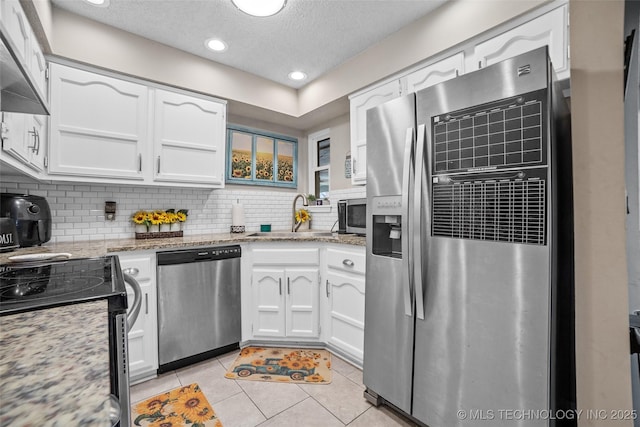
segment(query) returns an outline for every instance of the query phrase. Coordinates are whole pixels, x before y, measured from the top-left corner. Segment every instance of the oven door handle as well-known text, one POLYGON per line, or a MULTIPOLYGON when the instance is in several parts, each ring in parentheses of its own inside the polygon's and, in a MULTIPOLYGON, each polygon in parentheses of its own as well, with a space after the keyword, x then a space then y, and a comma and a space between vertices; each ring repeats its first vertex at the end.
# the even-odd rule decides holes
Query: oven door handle
POLYGON ((129 274, 123 273, 124 279, 126 283, 130 285, 133 290, 134 294, 134 300, 132 305, 127 315, 127 330, 131 330, 131 329, 138 317, 141 306, 142 298, 142 293, 141 288, 137 281, 129 274))

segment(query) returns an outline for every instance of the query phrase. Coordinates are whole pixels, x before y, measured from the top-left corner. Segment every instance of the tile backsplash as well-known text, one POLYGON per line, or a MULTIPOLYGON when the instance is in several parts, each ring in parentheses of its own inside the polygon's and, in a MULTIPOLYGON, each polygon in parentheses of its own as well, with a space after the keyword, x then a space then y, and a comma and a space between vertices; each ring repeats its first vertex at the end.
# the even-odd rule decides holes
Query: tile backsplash
MULTIPOLYGON (((134 225, 131 221, 132 214, 138 210, 169 209, 189 209, 189 215, 184 230, 184 234, 228 233, 230 228, 232 204, 237 200, 244 206, 246 232, 259 231, 261 224, 271 224, 273 230, 288 230, 291 226, 291 204, 296 193, 269 190, 261 188, 241 189, 234 187, 216 190, 205 189, 82 184, 62 182, 42 183, 25 178, 4 175, 0 184, 0 192, 14 192, 44 196, 49 203, 53 217, 52 242, 63 242, 110 239, 115 238, 131 238, 134 234, 134 225), (112 221, 104 220, 104 201, 115 201, 117 205, 116 219, 112 221)), ((324 208, 312 212, 312 229, 331 230, 337 219, 336 200, 349 197, 363 197, 365 193, 364 187, 331 192, 331 210, 324 208)))

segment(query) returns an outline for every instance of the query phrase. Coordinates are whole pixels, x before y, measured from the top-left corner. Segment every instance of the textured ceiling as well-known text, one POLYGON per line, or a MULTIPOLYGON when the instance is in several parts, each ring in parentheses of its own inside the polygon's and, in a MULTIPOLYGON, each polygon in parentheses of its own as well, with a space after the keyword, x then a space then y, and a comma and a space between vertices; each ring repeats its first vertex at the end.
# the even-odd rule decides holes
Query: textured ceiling
POLYGON ((410 23, 425 15, 447 0, 289 0, 284 10, 274 16, 263 18, 249 16, 235 8, 230 0, 110 0, 109 7, 94 7, 82 0, 51 0, 54 5, 72 12, 144 37, 294 88, 299 88, 370 47, 410 23), (228 49, 220 54, 205 49, 204 42, 211 38, 220 38, 228 44, 228 49), (302 70, 309 76, 305 81, 295 82, 286 77, 293 70, 302 70))

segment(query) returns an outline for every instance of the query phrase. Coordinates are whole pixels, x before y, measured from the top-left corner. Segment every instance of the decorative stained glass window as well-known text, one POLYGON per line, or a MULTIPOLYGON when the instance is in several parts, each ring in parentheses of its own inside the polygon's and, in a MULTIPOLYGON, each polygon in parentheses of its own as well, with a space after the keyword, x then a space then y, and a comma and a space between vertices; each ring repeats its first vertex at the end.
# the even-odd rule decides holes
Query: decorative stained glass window
POLYGON ((228 154, 226 179, 227 183, 257 185, 265 185, 297 188, 297 139, 281 135, 274 134, 254 129, 236 126, 227 126, 227 134, 228 154))

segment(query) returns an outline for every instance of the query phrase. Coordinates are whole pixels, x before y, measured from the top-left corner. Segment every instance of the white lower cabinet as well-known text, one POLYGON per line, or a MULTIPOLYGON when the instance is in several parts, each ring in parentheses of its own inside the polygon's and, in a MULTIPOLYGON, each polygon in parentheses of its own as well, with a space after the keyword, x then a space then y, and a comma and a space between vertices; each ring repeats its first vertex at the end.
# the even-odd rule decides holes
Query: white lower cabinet
POLYGON ((250 285, 252 289, 252 336, 257 339, 268 338, 319 338, 319 285, 320 277, 318 248, 300 248, 293 251, 290 246, 286 249, 273 245, 264 246, 252 247, 251 254, 252 260, 250 285))
MULTIPOLYGON (((158 367, 157 320, 157 307, 156 268, 155 251, 137 251, 136 252, 122 253, 118 254, 122 270, 135 278, 142 290, 142 301, 140 310, 137 320, 129 330, 128 337, 129 363, 129 373, 132 384, 133 383, 156 376, 158 367)), ((133 291, 127 284, 127 291, 130 308, 133 302, 133 291)))
POLYGON ((329 348, 337 351, 348 357, 360 365, 363 359, 364 337, 365 280, 365 252, 364 247, 348 247, 344 246, 339 248, 329 247, 327 251, 327 270, 324 285, 324 293, 323 297, 327 299, 325 318, 326 329, 325 338, 329 348))

